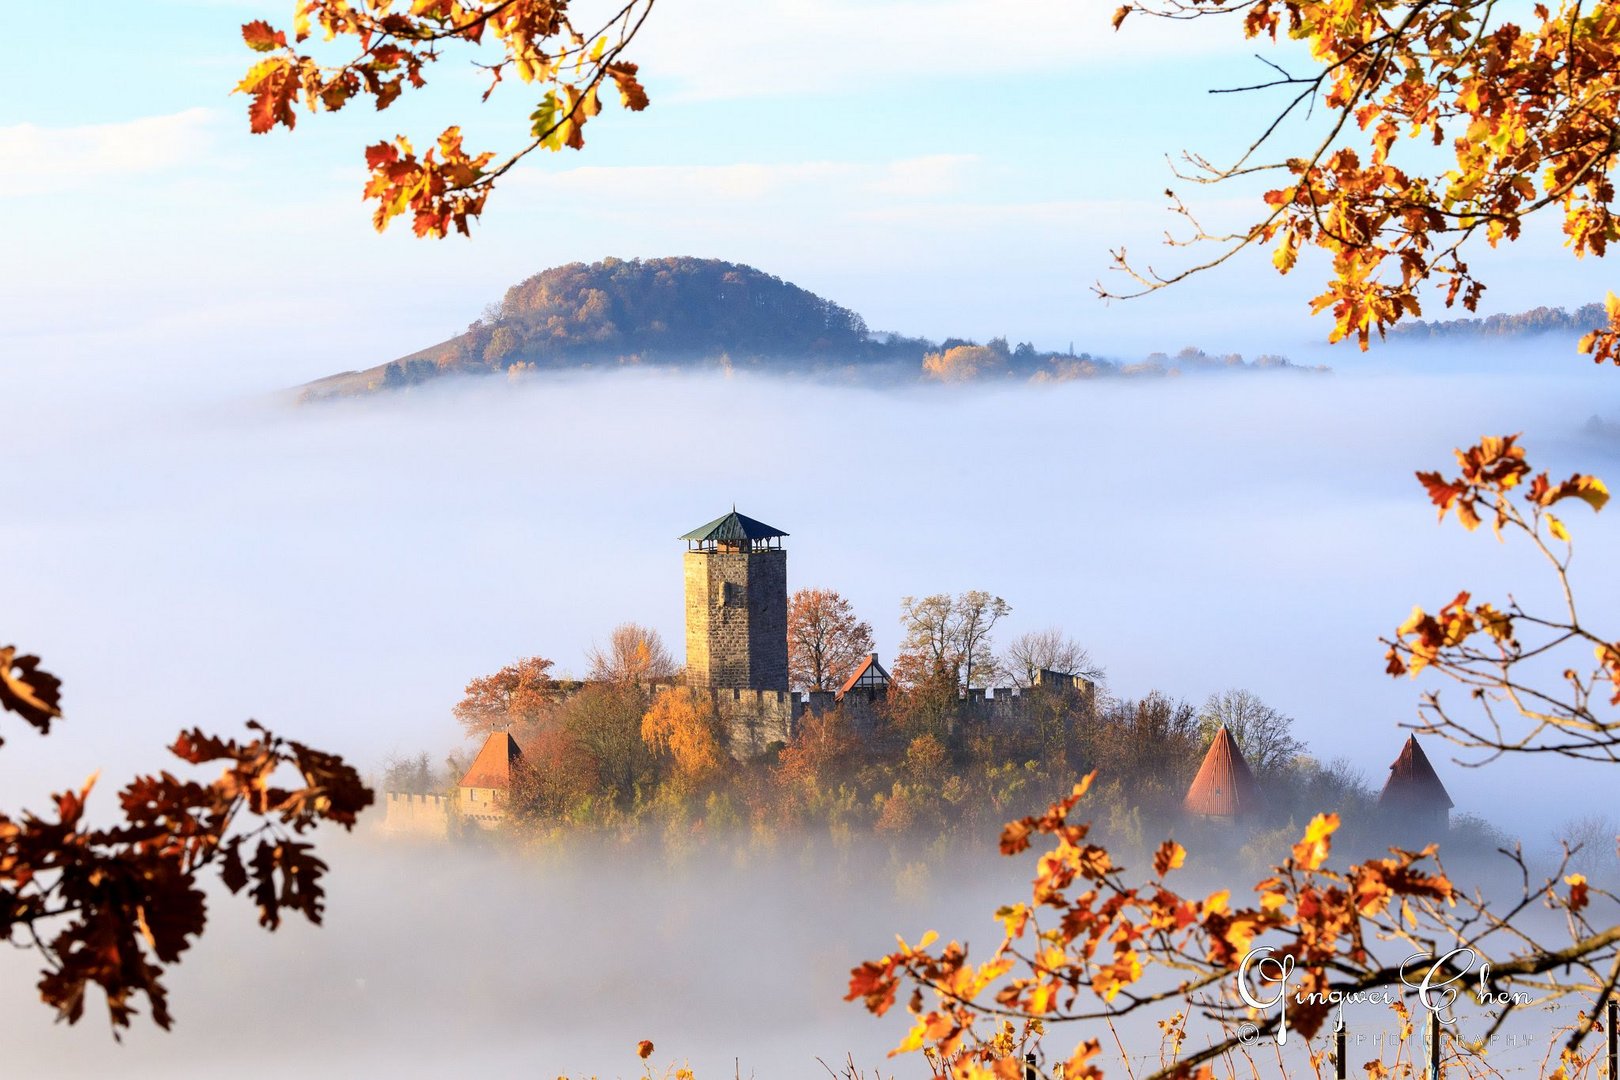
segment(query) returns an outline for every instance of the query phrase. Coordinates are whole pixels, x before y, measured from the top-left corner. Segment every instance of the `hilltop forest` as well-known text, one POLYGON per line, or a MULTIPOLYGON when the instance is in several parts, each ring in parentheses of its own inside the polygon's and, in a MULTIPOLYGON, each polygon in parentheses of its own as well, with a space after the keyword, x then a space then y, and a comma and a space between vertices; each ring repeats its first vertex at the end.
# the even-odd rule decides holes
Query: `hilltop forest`
POLYGON ((303 401, 409 387, 449 374, 506 374, 515 380, 533 372, 637 366, 736 368, 864 380, 962 382, 1007 379, 1057 381, 1113 375, 1161 375, 1202 369, 1293 368, 1283 356, 1261 356, 1251 363, 1236 355, 1213 356, 1190 346, 1174 356, 1155 354, 1141 362, 1119 363, 1081 353, 1044 351, 1000 336, 982 344, 958 337, 940 341, 871 331, 858 313, 756 268, 718 260, 676 257, 575 263, 548 269, 514 286, 464 331, 449 340, 376 367, 327 377, 300 388, 303 401))

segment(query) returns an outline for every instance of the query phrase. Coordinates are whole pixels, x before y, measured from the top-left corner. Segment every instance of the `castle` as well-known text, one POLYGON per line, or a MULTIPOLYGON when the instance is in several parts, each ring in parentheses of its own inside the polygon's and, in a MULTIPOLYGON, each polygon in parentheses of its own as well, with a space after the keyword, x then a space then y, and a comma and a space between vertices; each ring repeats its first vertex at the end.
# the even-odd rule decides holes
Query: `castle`
MULTIPOLYGON (((858 729, 872 729, 892 681, 874 653, 868 656, 837 691, 792 692, 789 686, 787 553, 781 544, 787 533, 733 510, 681 537, 688 545, 684 558, 686 633, 685 686, 707 694, 728 731, 730 752, 737 758, 752 757, 792 741, 802 717, 842 707, 858 729)), ((1013 688, 968 688, 960 711, 967 722, 1015 724, 1026 720, 1031 695, 1013 688)), ((1036 677, 1038 687, 1074 697, 1078 706, 1088 709, 1095 701, 1095 685, 1080 675, 1043 670, 1036 677)))
MULTIPOLYGON (((680 537, 687 545, 683 561, 686 663, 682 684, 707 698, 725 729, 728 751, 737 759, 750 759, 792 742, 804 717, 842 709, 857 731, 872 732, 880 723, 893 680, 874 652, 860 662, 836 691, 795 692, 790 688, 787 553, 781 541, 789 534, 736 511, 732 511, 680 537)), ((452 795, 386 792, 385 830, 395 833, 442 838, 504 824, 512 785, 523 753, 509 732, 490 733, 452 795)), ((1230 731, 1223 725, 1216 733, 1182 803, 1184 812, 1194 818, 1231 825, 1256 823, 1266 815, 1266 794, 1230 731)), ((1414 736, 1404 746, 1377 801, 1385 818, 1424 841, 1447 831, 1452 800, 1414 736)), ((1032 720, 1036 700, 1056 700, 1067 713, 1087 713, 1095 708, 1095 686, 1082 676, 1042 669, 1031 690, 966 688, 953 723, 1016 726, 1032 720)), ((669 693, 674 684, 658 684, 653 693, 669 693)))
MULTIPOLYGON (((797 693, 790 689, 788 654, 789 599, 785 532, 733 510, 679 538, 687 543, 684 561, 686 664, 683 685, 708 697, 726 730, 729 753, 737 759, 749 759, 792 741, 802 718, 841 708, 859 731, 875 729, 893 680, 874 652, 865 658, 838 689, 797 693)), ((468 828, 495 828, 505 820, 505 803, 521 752, 508 732, 491 733, 452 796, 386 792, 385 829, 395 833, 444 837, 468 828)), ((1010 688, 969 688, 958 711, 965 723, 1017 724, 1028 720, 1033 693, 1010 688)), ((1095 703, 1095 686, 1082 676, 1043 669, 1034 680, 1043 693, 1056 693, 1088 711, 1095 703)), ((654 692, 668 692, 670 685, 657 685, 654 692)))

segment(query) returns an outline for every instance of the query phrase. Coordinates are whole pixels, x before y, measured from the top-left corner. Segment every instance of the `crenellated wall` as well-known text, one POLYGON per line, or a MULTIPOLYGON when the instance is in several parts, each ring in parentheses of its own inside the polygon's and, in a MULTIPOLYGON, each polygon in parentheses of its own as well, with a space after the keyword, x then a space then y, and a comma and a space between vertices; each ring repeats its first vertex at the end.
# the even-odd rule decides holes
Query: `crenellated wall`
MULTIPOLYGON (((762 754, 774 743, 790 743, 797 733, 802 716, 820 715, 842 707, 859 732, 869 732, 878 725, 884 693, 851 692, 842 697, 826 692, 801 693, 736 689, 712 689, 694 685, 693 690, 707 695, 729 734, 728 748, 733 758, 744 759, 762 754)), ((964 722, 1014 726, 1030 722, 1039 703, 1052 702, 1055 694, 1067 711, 1086 712, 1095 707, 1095 685, 1082 677, 1043 671, 1034 686, 1023 690, 1007 687, 969 689, 960 702, 960 719, 964 722)))
POLYGON ((385 797, 385 813, 382 828, 391 835, 444 839, 450 835, 451 800, 444 795, 386 792, 385 797))

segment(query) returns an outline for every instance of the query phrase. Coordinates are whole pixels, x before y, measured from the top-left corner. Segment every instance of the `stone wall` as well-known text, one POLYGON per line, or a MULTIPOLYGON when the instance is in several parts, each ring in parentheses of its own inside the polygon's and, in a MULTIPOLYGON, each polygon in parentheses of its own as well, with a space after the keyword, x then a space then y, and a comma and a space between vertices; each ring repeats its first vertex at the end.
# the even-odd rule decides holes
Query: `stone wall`
MULTIPOLYGON (((773 743, 790 743, 797 732, 796 721, 802 710, 802 703, 797 695, 786 691, 735 689, 714 689, 692 686, 693 693, 707 696, 724 727, 727 737, 727 749, 733 758, 744 760, 763 754, 773 743)), ((657 693, 666 692, 670 687, 658 686, 657 693)))
POLYGON ((685 555, 687 682, 695 688, 788 691, 786 550, 770 549, 750 552, 688 551, 685 555))
POLYGON ((414 836, 442 840, 448 837, 450 830, 451 800, 445 796, 386 792, 385 797, 385 813, 382 827, 388 834, 398 836, 414 836))
POLYGON ((506 801, 507 793, 501 789, 474 787, 457 787, 457 817, 466 824, 488 829, 496 828, 507 819, 506 801))
MULTIPOLYGON (((1067 712, 1088 713, 1095 708, 1095 685, 1083 677, 1043 671, 1035 686, 1023 689, 1008 687, 968 689, 959 703, 959 719, 967 723, 1014 726, 1031 722, 1037 704, 1044 701, 1058 703, 1067 712)), ((795 694, 795 719, 806 714, 820 714, 840 706, 850 718, 858 733, 871 731, 879 723, 879 711, 885 698, 884 692, 851 691, 839 699, 827 693, 809 693, 801 699, 795 694)))

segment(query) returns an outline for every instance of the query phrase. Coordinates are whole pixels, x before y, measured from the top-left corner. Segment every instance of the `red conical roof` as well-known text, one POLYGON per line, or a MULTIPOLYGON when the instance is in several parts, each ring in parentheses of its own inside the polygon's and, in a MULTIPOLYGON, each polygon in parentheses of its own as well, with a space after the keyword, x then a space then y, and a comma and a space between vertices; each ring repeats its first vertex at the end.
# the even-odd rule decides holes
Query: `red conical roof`
POLYGON ((1259 811, 1264 806, 1264 797, 1239 747, 1224 724, 1217 732, 1184 800, 1184 808, 1190 813, 1208 816, 1236 818, 1259 811))
POLYGON ((1390 768, 1390 775, 1379 797, 1379 804, 1386 807, 1432 810, 1450 810, 1454 805, 1431 763, 1413 735, 1409 737, 1400 754, 1390 768))
POLYGON ((495 732, 490 734, 466 773, 459 783, 459 787, 510 789, 514 767, 522 758, 521 750, 508 732, 495 732))

